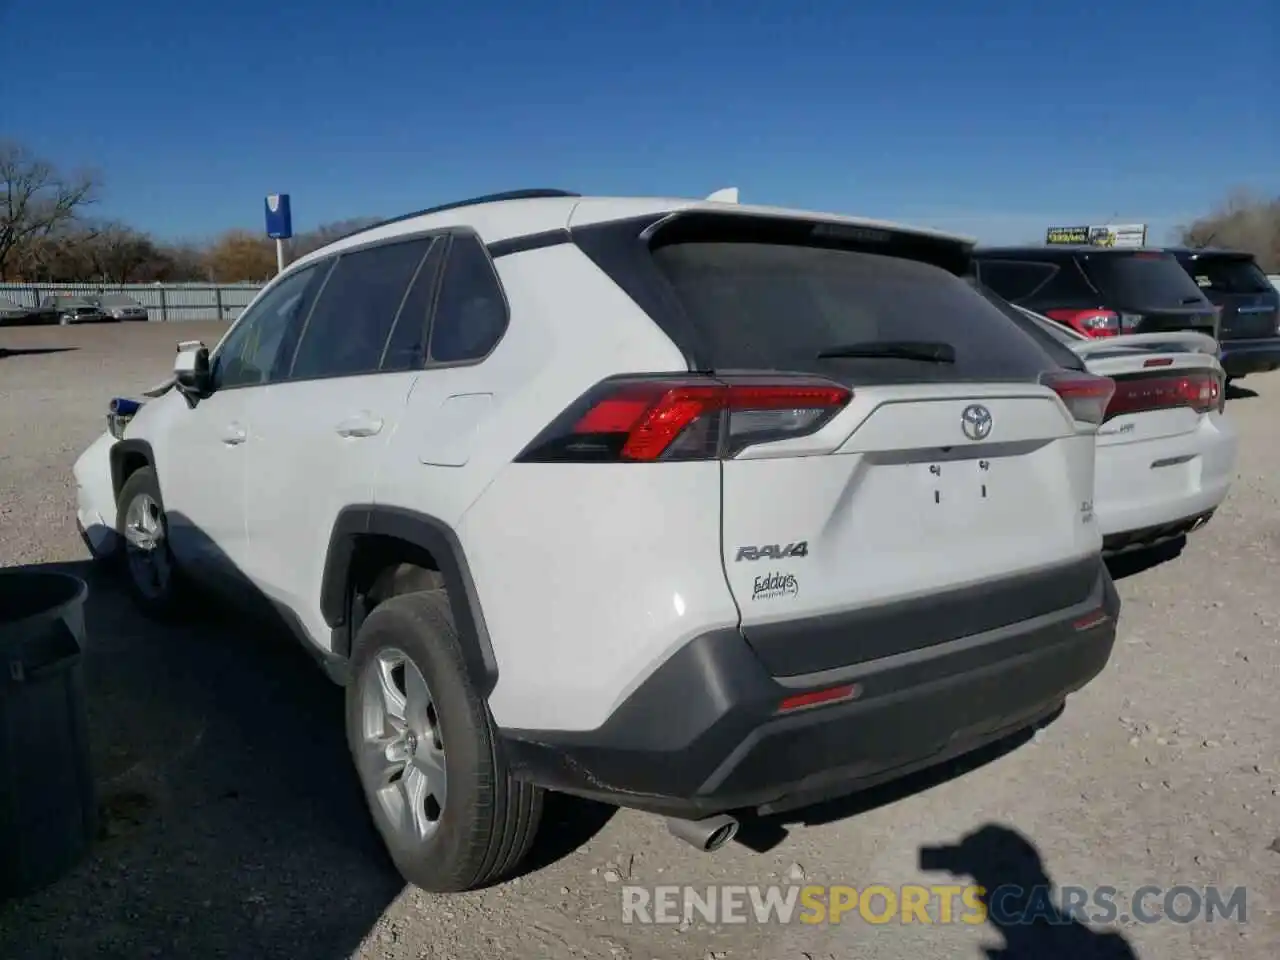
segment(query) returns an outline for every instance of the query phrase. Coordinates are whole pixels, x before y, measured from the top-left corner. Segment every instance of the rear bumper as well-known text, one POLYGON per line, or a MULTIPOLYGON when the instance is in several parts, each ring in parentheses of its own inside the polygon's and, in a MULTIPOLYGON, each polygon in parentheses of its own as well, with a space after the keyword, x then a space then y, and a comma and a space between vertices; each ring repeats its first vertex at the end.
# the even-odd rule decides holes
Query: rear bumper
POLYGON ((894 779, 982 747, 1051 714, 1104 668, 1113 647, 1120 601, 1101 559, 1093 596, 1071 609, 979 634, 806 677, 773 678, 736 629, 702 635, 682 648, 636 689, 600 729, 588 732, 501 730, 499 739, 514 776, 547 788, 671 816, 698 818, 725 811, 773 812, 824 800, 894 779), (855 683, 858 694, 847 701, 780 714, 777 707, 787 696, 855 683))
POLYGON ((1152 545, 1136 535, 1146 530, 1157 534, 1184 522, 1187 529, 1172 533, 1188 532, 1196 518, 1210 514, 1226 499, 1235 475, 1238 450, 1238 435, 1228 416, 1217 415, 1204 418, 1200 426, 1187 436, 1099 446, 1097 453, 1094 509, 1104 538, 1104 552, 1109 553, 1122 548, 1152 545))
POLYGON ((1228 377, 1240 377, 1252 373, 1264 372, 1280 369, 1280 336, 1247 340, 1220 340, 1220 362, 1228 377))

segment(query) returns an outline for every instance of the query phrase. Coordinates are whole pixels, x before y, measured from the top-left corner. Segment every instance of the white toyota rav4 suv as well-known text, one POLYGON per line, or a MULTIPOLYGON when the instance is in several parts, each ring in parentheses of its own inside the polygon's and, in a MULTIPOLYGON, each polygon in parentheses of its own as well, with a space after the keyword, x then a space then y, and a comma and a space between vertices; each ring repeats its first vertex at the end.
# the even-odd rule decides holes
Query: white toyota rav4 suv
POLYGON ((1048 718, 1105 666, 1114 642, 1119 599, 1102 561, 1093 498, 1096 432, 1114 388, 1109 379, 1067 369, 961 278, 970 263, 969 240, 889 224, 708 200, 586 198, 555 191, 520 191, 415 214, 353 234, 301 259, 265 288, 215 348, 181 344, 171 385, 115 407, 111 429, 77 461, 80 524, 94 553, 126 555, 127 583, 146 612, 183 615, 182 590, 195 582, 239 601, 265 599, 347 690, 348 743, 374 819, 404 877, 427 890, 464 890, 511 873, 530 846, 548 788, 666 815, 675 834, 707 850, 730 839, 741 815, 794 808, 926 767, 1048 718))

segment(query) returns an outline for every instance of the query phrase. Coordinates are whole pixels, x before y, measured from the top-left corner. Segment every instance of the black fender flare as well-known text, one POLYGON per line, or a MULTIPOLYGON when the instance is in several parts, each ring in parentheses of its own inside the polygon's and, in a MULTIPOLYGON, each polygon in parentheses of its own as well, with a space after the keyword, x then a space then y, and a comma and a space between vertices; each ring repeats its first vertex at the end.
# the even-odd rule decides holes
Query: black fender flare
POLYGON ((145 459, 148 466, 155 467, 155 459, 153 450, 150 444, 144 440, 131 438, 120 440, 111 446, 109 453, 113 490, 117 499, 126 479, 123 473, 125 463, 127 458, 132 455, 140 455, 145 459))
POLYGON ((347 606, 349 578, 358 540, 362 536, 373 535, 401 541, 429 552, 436 561, 449 597, 455 626, 470 678, 479 696, 487 698, 496 685, 498 677, 497 665, 475 585, 458 537, 449 525, 435 517, 401 508, 369 504, 348 506, 339 513, 330 536, 321 587, 320 606, 323 617, 334 633, 334 653, 350 656, 351 637, 347 606))

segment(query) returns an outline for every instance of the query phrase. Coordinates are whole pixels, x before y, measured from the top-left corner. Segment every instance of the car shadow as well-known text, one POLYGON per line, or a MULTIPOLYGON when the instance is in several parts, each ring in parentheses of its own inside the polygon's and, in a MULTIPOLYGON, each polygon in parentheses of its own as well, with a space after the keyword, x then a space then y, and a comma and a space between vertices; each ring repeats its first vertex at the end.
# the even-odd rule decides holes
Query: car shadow
POLYGON ((1008 755, 1032 740, 1038 731, 1050 725, 1062 715, 1064 708, 1060 707, 1045 718, 978 749, 904 777, 845 796, 781 813, 742 819, 735 840, 755 852, 764 854, 784 842, 793 826, 817 826, 855 817, 926 791, 979 769, 1008 755))
POLYGON ((1117 581, 1140 574, 1175 559, 1181 555, 1187 544, 1187 537, 1183 535, 1150 547, 1142 548, 1108 557, 1105 561, 1112 578, 1117 581))
POLYGON ((920 847, 918 868, 925 872, 942 872, 958 879, 971 879, 980 890, 972 890, 964 901, 965 922, 982 912, 987 924, 999 932, 1005 942, 1003 947, 982 949, 986 960, 1139 960, 1135 950, 1121 933, 1115 931, 1097 932, 1082 922, 1084 918, 1113 923, 1121 912, 1119 903, 1109 901, 1078 903, 1082 891, 1072 890, 1072 901, 1064 907, 1054 902, 1054 888, 1039 852, 1030 839, 1011 827, 988 823, 953 844, 920 847))
POLYGON ((34 348, 10 348, 0 347, 0 360, 9 357, 43 355, 65 352, 70 352, 80 349, 77 347, 56 347, 34 348))
POLYGON ((88 860, 52 887, 0 907, 0 935, 6 955, 28 958, 128 956, 349 958, 404 885, 383 852, 352 771, 342 727, 342 694, 299 648, 268 631, 241 623, 233 626, 212 612, 187 625, 161 626, 138 615, 115 577, 86 562, 39 566, 79 576, 89 584, 83 666, 99 815, 99 837, 88 860))
POLYGON ((1233 382, 1226 385, 1225 395, 1227 400, 1236 400, 1254 398, 1260 396, 1256 391, 1233 382))
MULTIPOLYGON (((405 888, 372 823, 347 749, 343 690, 326 676, 281 619, 263 616, 263 604, 251 604, 258 615, 250 618, 206 595, 180 623, 161 625, 138 614, 116 569, 88 561, 28 567, 74 574, 89 584, 83 664, 100 823, 99 841, 87 862, 50 888, 0 908, 0 937, 7 955, 28 958, 128 956, 348 958, 405 888)), ((600 831, 616 811, 610 806, 551 794, 538 838, 521 872, 530 873, 569 855, 600 831)))

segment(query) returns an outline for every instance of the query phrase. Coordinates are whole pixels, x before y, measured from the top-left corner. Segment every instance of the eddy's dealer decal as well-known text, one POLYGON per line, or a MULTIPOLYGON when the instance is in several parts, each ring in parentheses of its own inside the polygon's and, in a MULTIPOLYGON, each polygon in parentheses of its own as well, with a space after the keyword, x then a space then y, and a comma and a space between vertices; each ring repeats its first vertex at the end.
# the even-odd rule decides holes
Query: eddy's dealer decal
POLYGON ((767 575, 759 576, 754 579, 752 600, 765 600, 788 596, 794 596, 798 594, 798 580, 794 574, 784 573, 772 573, 767 575))

